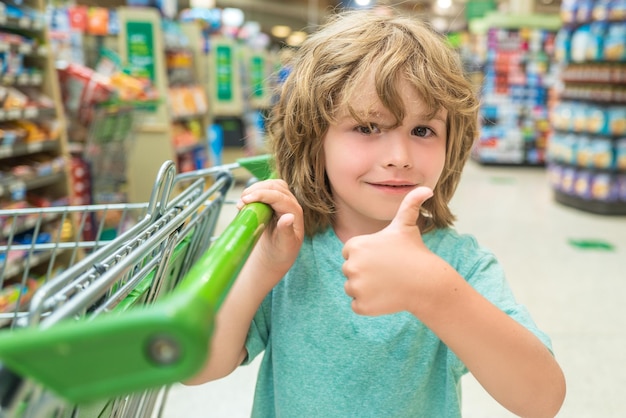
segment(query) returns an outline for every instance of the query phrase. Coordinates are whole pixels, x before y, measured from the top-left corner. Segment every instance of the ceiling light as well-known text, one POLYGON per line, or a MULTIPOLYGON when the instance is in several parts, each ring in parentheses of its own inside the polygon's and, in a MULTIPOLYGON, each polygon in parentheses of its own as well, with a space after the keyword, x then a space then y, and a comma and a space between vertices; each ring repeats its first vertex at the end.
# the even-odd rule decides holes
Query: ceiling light
POLYGON ((214 0, 190 0, 190 7, 193 8, 204 8, 208 9, 215 8, 215 5, 216 1, 214 0))
POLYGON ((290 34, 292 30, 289 26, 281 25, 276 25, 271 28, 271 33, 274 37, 279 38, 286 38, 290 34))
POLYGON ((451 7, 452 5, 452 1, 450 0, 437 0, 437 6, 442 9, 447 9, 451 7))
POLYGON ((241 26, 244 22, 245 18, 244 13, 241 9, 235 8, 224 8, 222 12, 222 20, 224 25, 230 27, 237 27, 241 26))
POLYGON ((306 39, 307 35, 307 33, 302 31, 293 31, 289 36, 286 41, 289 46, 299 46, 306 39))

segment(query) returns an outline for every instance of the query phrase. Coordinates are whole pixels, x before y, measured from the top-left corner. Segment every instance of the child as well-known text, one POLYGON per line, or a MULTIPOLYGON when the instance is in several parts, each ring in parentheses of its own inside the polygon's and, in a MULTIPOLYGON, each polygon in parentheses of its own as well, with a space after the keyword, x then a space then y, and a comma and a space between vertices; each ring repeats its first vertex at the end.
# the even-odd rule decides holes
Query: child
POLYGON ((553 417, 561 407, 565 391, 564 377, 550 350, 550 339, 536 327, 525 308, 515 301, 496 258, 468 235, 459 235, 451 226, 454 219, 448 206, 477 133, 477 100, 456 55, 441 38, 415 19, 363 11, 342 13, 304 43, 297 53, 267 129, 279 179, 256 183, 243 192, 240 205, 261 200, 274 209, 275 221, 265 232, 241 272, 219 313, 209 359, 203 370, 188 383, 195 384, 222 377, 265 351, 259 372, 252 415, 258 417, 458 417, 461 413, 460 379, 468 370, 498 402, 518 416, 553 417))

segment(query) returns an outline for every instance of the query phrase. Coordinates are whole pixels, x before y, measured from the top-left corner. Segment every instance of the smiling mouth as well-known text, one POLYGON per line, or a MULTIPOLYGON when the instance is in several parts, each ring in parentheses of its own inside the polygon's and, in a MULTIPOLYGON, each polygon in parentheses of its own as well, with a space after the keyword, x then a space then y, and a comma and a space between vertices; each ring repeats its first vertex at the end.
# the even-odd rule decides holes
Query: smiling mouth
POLYGON ((401 190, 402 189, 412 189, 418 186, 415 184, 394 184, 374 183, 368 183, 372 186, 380 188, 389 188, 401 190))

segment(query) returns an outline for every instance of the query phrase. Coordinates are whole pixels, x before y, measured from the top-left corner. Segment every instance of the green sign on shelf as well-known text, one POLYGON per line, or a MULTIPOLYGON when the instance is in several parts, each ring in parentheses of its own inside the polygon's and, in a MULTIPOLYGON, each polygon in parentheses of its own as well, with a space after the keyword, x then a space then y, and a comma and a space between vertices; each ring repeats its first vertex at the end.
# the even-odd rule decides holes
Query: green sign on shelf
POLYGON ((128 65, 132 76, 143 77, 150 79, 154 83, 156 78, 154 48, 153 24, 149 22, 130 21, 126 23, 127 39, 127 45, 128 65))
POLYGON ((216 83, 217 99, 221 101, 231 101, 233 98, 233 92, 232 92, 234 77, 233 79, 232 48, 227 45, 220 45, 216 47, 216 83))
POLYGON ((470 20, 483 17, 489 12, 497 10, 497 2, 494 0, 469 0, 465 6, 465 10, 466 20, 470 20))
POLYGON ((263 97, 264 91, 263 84, 265 76, 264 67, 264 58, 258 55, 254 55, 251 60, 251 80, 252 92, 255 98, 259 98, 263 97))

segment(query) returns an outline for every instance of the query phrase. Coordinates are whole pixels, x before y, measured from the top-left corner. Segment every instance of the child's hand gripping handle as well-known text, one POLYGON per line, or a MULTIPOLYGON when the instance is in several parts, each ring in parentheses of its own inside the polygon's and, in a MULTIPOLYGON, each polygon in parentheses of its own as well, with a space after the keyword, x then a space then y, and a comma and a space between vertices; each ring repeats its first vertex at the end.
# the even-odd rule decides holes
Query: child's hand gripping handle
POLYGON ((197 261, 173 292, 152 305, 140 307, 118 314, 108 314, 88 320, 62 322, 46 329, 29 328, 0 334, 0 360, 8 369, 38 382, 67 400, 77 403, 127 394, 184 380, 197 372, 204 364, 209 351, 209 341, 213 331, 216 313, 238 274, 272 216, 271 207, 261 203, 253 203, 245 206, 207 251, 197 261))

